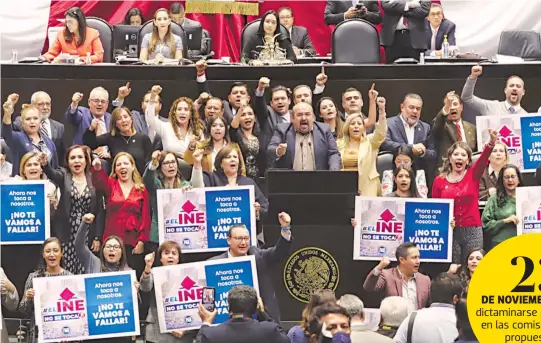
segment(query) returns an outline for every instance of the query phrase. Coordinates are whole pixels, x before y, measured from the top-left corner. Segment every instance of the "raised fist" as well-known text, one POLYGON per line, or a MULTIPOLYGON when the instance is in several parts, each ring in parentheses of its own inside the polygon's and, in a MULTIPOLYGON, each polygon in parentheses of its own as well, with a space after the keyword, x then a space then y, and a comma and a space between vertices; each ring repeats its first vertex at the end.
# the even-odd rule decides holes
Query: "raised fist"
POLYGON ((72 99, 72 104, 73 106, 77 106, 80 101, 82 100, 84 94, 77 92, 73 94, 72 99))
POLYGON ((89 224, 91 224, 93 221, 95 217, 94 214, 90 213, 88 213, 84 215, 82 219, 84 223, 89 224))
POLYGON ((483 67, 480 65, 474 65, 471 70, 471 75, 469 76, 473 79, 475 79, 481 75, 483 71, 483 67))
POLYGON ((386 267, 390 265, 391 262, 389 258, 385 256, 382 259, 376 268, 381 271, 386 268, 386 267))
POLYGON ((200 60, 195 63, 195 66, 198 74, 201 73, 205 72, 208 66, 206 61, 204 60, 200 60))
POLYGON ((269 87, 270 85, 270 79, 266 77, 261 77, 258 83, 258 88, 259 90, 263 90, 269 87))

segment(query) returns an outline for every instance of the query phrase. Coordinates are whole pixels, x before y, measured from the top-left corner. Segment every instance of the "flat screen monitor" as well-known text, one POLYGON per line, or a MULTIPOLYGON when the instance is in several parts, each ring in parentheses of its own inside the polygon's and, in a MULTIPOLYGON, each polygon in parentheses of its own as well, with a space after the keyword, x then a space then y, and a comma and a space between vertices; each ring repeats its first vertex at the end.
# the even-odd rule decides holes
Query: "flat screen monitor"
POLYGON ((186 36, 188 48, 188 50, 197 51, 201 50, 202 30, 202 26, 198 23, 194 23, 196 24, 185 25, 183 26, 186 36))
POLYGON ((141 26, 137 25, 116 25, 113 27, 114 39, 114 51, 120 50, 126 52, 129 56, 138 57, 138 37, 141 26))

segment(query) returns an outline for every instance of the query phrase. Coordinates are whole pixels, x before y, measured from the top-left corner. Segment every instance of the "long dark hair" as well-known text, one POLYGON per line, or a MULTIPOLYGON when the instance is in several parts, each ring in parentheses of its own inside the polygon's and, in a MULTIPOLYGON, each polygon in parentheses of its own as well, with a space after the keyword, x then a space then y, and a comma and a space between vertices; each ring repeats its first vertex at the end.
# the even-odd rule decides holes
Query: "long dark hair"
POLYGON ((225 144, 227 144, 231 142, 228 129, 228 125, 224 117, 220 116, 217 116, 210 119, 209 120, 206 126, 205 131, 205 136, 208 137, 203 143, 202 146, 203 146, 206 153, 211 153, 213 149, 213 145, 214 143, 213 139, 211 135, 211 131, 213 123, 219 120, 223 123, 225 132, 224 134, 224 138, 225 144))
POLYGON ((145 22, 144 16, 139 8, 131 8, 126 14, 124 24, 126 25, 130 25, 131 21, 131 17, 136 16, 140 16, 141 20, 141 23, 144 24, 145 22))
POLYGON ((321 115, 321 113, 320 108, 323 101, 328 100, 332 102, 336 109, 336 124, 334 134, 335 134, 337 139, 343 138, 343 128, 345 124, 344 120, 342 119, 343 115, 339 110, 339 109, 335 101, 330 97, 322 97, 318 102, 315 108, 314 109, 316 116, 316 118, 319 118, 324 123, 324 119, 321 115))
POLYGON ((309 301, 302 312, 302 318, 300 326, 303 330, 307 333, 309 326, 310 318, 314 309, 319 306, 325 304, 329 302, 336 303, 336 298, 334 292, 328 289, 324 290, 315 291, 311 296, 309 301))
MULTIPOLYGON (((37 277, 44 277, 47 269, 46 263, 43 257, 43 253, 45 246, 49 244, 50 243, 57 243, 60 248, 60 250, 63 256, 63 247, 59 239, 55 237, 50 237, 43 242, 41 249, 41 257, 36 270, 37 277)), ((64 260, 62 255, 59 264, 61 268, 64 268, 64 260)))
POLYGON ((410 184, 409 189, 410 197, 415 198, 420 198, 420 195, 418 194, 416 180, 415 175, 415 171, 411 168, 406 167, 407 166, 402 166, 402 165, 395 169, 393 174, 394 176, 393 187, 393 191, 397 190, 396 178, 400 171, 404 170, 409 174, 410 180, 410 184))
MULTIPOLYGON (((73 7, 65 12, 65 16, 73 18, 77 20, 78 24, 79 39, 76 43, 76 46, 81 46, 85 42, 86 38, 86 29, 87 27, 86 18, 81 8, 77 7, 73 7)), ((64 33, 64 37, 67 43, 72 43, 72 34, 65 25, 64 33)))
POLYGON ((483 258, 486 254, 485 250, 483 248, 477 247, 479 248, 473 248, 468 251, 468 254, 466 260, 466 264, 460 268, 459 274, 458 274, 463 284, 464 289, 468 289, 467 288, 472 276, 471 272, 468 268, 468 261, 470 256, 475 252, 479 252, 482 254, 483 258))
POLYGON ((85 145, 72 145, 71 147, 67 149, 65 156, 65 167, 69 172, 69 157, 72 151, 78 149, 82 149, 83 153, 84 153, 86 165, 85 170, 85 174, 90 174, 91 170, 92 162, 91 155, 91 151, 89 147, 85 145))
POLYGON ((174 153, 165 151, 160 154, 160 158, 158 168, 156 169, 156 173, 157 177, 165 187, 165 177, 161 169, 161 168, 166 157, 170 154, 174 156, 177 164, 177 171, 176 178, 173 184, 174 189, 175 188, 182 188, 182 184, 186 180, 181 172, 181 163, 174 153))
POLYGON ((107 263, 108 263, 104 257, 104 249, 106 245, 110 240, 115 239, 119 242, 121 249, 121 257, 119 263, 119 267, 118 271, 130 270, 127 264, 127 255, 125 246, 123 240, 119 237, 114 235, 110 235, 112 236, 109 236, 103 241, 100 253, 101 268, 101 272, 105 272, 109 271, 106 268, 107 263))
POLYGON ((281 36, 280 28, 281 26, 277 12, 273 10, 269 10, 262 16, 259 27, 257 33, 258 36, 263 37, 265 36, 264 25, 265 20, 267 16, 271 15, 271 14, 275 16, 277 24, 274 32, 273 35, 279 35, 276 40, 282 40, 285 38, 281 36))
POLYGON ((517 175, 518 181, 519 182, 517 186, 518 187, 522 186, 523 182, 522 176, 518 167, 512 164, 507 164, 502 167, 498 175, 498 178, 496 186, 497 192, 497 205, 500 207, 504 205, 509 196, 505 188, 504 183, 504 177, 503 177, 505 170, 510 169, 514 169, 517 175))

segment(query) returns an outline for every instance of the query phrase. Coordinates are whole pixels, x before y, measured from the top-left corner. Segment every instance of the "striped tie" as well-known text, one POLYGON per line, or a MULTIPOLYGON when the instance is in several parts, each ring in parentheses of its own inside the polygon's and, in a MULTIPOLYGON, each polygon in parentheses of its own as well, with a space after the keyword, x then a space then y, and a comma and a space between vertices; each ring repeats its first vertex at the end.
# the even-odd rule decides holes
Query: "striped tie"
POLYGON ((41 120, 40 133, 41 135, 50 138, 48 129, 47 128, 45 120, 43 120, 42 122, 41 120))

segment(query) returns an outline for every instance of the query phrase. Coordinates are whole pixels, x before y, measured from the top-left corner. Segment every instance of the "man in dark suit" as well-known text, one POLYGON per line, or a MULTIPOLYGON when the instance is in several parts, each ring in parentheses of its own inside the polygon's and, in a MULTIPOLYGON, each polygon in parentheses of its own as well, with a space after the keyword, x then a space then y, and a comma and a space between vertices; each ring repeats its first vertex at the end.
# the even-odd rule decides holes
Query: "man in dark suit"
MULTIPOLYGON (((154 151, 163 149, 161 137, 150 127, 146 121, 145 116, 147 106, 150 101, 151 92, 149 91, 144 96, 141 103, 142 112, 135 110, 131 110, 132 118, 136 131, 148 136, 150 138, 152 145, 154 151)), ((125 98, 129 96, 131 92, 130 84, 129 81, 126 85, 119 88, 117 98, 112 103, 112 107, 117 108, 123 106, 125 98)), ((163 122, 167 122, 170 120, 159 115, 162 108, 161 97, 157 94, 156 99, 157 103, 155 109, 156 116, 163 122)))
MULTIPOLYGON (((185 17, 185 11, 184 7, 181 3, 177 2, 170 5, 170 12, 171 20, 180 25, 184 28, 186 26, 194 26, 200 23, 185 17)), ((188 51, 189 56, 183 56, 188 57, 202 55, 207 55, 211 52, 210 41, 211 41, 209 32, 203 29, 203 32, 201 42, 201 50, 188 51)), ((187 43, 188 42, 182 42, 187 43)))
POLYGON ((263 249, 250 245, 249 233, 247 228, 243 225, 233 225, 229 230, 227 239, 229 247, 227 252, 211 258, 211 260, 218 259, 233 258, 241 256, 251 255, 255 256, 260 292, 261 297, 268 313, 276 323, 280 323, 280 313, 279 308, 270 274, 270 269, 285 259, 290 255, 292 236, 290 229, 291 218, 287 213, 281 212, 278 216, 281 228, 281 235, 275 247, 263 249))
POLYGON ((408 312, 410 313, 428 306, 430 295, 430 277, 419 273, 420 259, 420 255, 419 248, 413 243, 407 242, 401 244, 396 250, 396 259, 398 263, 397 267, 389 269, 385 269, 390 263, 389 258, 384 257, 376 267, 370 272, 365 281, 363 287, 365 291, 372 292, 384 291, 385 297, 394 296, 399 296, 408 299, 408 312), (407 293, 414 290, 414 294, 407 293))
MULTIPOLYGON (((38 91, 31 95, 31 104, 36 106, 40 110, 41 124, 40 134, 44 134, 52 140, 56 147, 57 155, 60 161, 64 159, 66 149, 63 141, 65 128, 64 129, 64 124, 50 118, 51 112, 51 98, 46 92, 38 91)), ((23 131, 21 119, 21 116, 18 116, 13 123, 12 127, 14 131, 23 131)))
POLYGON ((331 133, 329 125, 324 123, 315 122, 315 116, 311 105, 302 101, 293 107, 292 123, 281 123, 276 126, 271 140, 267 149, 267 155, 270 168, 277 168, 292 169, 297 171, 304 170, 310 171, 317 170, 340 170, 342 164, 339 152, 338 152, 335 139, 331 133))
POLYGON ((426 39, 426 30, 425 20, 429 12, 431 0, 382 0, 382 6, 384 13, 382 29, 380 33, 380 43, 385 49, 386 60, 387 64, 392 64, 396 59, 403 58, 412 58, 419 59, 421 53, 428 49, 428 43, 426 39))
POLYGON ((199 307, 199 314, 203 323, 194 342, 199 343, 289 343, 290 341, 287 335, 277 323, 271 322, 265 312, 265 303, 260 301, 254 288, 247 286, 235 286, 228 293, 227 299, 229 308, 230 318, 227 322, 213 327, 211 326, 216 315, 217 311, 210 312, 201 305, 199 307), (257 321, 252 318, 253 314, 257 314, 257 321))
POLYGON ((328 0, 324 12, 324 20, 326 25, 336 25, 345 20, 357 18, 365 20, 375 25, 380 24, 382 19, 379 6, 378 1, 374 0, 363 1, 359 0, 328 0))
POLYGON ((443 161, 443 157, 447 155, 447 151, 455 142, 460 141, 467 143, 473 151, 477 151, 477 137, 475 125, 465 121, 462 119, 463 103, 459 96, 453 91, 447 94, 444 100, 444 106, 440 111, 433 121, 431 134, 433 143, 435 142, 438 154, 437 163, 437 167, 441 166, 443 161))
MULTIPOLYGON (((433 142, 429 140, 430 134, 430 125, 421 121, 420 119, 423 102, 418 94, 409 93, 404 99, 401 105, 401 113, 387 120, 388 128, 386 138, 380 149, 382 151, 389 151, 396 155, 399 150, 406 151, 410 156, 414 156, 413 166, 417 169, 424 169, 428 172, 434 168, 430 167, 430 163, 436 159, 437 155, 433 142)), ((426 180, 430 179, 429 175, 426 180)))
POLYGON ((456 40, 455 36, 456 26, 452 21, 443 18, 443 10, 441 4, 437 3, 432 3, 430 9, 429 14, 425 22, 428 45, 427 55, 436 56, 443 56, 442 45, 446 35, 451 50, 456 46, 456 40))
POLYGON ((287 7, 281 7, 278 11, 279 19, 280 23, 289 31, 291 40, 295 54, 298 56, 315 56, 316 52, 309 36, 306 28, 301 26, 294 25, 294 16, 291 8, 287 7))

